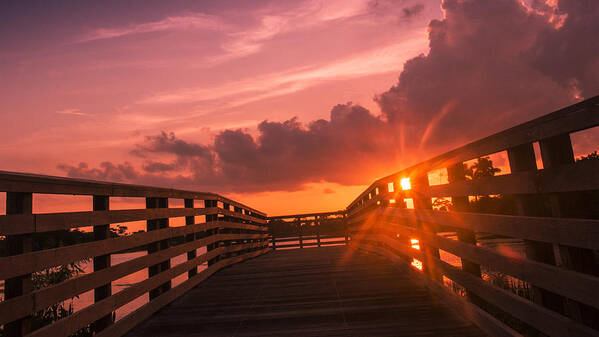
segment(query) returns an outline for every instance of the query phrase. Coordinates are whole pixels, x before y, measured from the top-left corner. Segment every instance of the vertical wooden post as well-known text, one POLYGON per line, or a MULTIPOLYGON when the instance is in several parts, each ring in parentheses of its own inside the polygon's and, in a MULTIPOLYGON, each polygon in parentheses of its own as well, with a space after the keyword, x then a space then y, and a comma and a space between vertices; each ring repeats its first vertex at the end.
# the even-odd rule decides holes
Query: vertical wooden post
POLYGON ((315 217, 316 223, 317 224, 315 224, 317 228, 316 227, 317 234, 316 232, 317 238, 317 247, 321 247, 320 231, 320 227, 322 223, 322 218, 318 216, 315 217))
MULTIPOLYGON (((96 272, 111 266, 111 254, 100 255, 93 258, 93 271, 96 272)), ((111 281, 94 289, 94 304, 106 298, 111 296, 111 281)), ((106 224, 104 225, 99 225, 93 226, 94 240, 105 240, 110 238, 110 224, 106 224)), ((95 333, 102 331, 113 323, 113 315, 110 313, 95 321, 92 326, 95 333)), ((109 196, 93 196, 93 211, 109 211, 109 196)))
MULTIPOLYGON (((568 134, 564 134, 539 141, 544 168, 550 169, 562 165, 569 165, 574 163, 574 156, 571 141, 568 134)), ((584 273, 599 275, 599 266, 594 260, 594 255, 591 250, 582 248, 563 246, 561 245, 555 249, 558 254, 557 258, 565 268, 572 269, 584 273)), ((551 211, 551 215, 555 217, 576 217, 589 211, 585 208, 593 207, 577 193, 549 194, 549 199, 551 211)))
MULTIPOLYGON (((10 192, 6 192, 6 215, 19 214, 32 214, 32 193, 10 192)), ((33 291, 33 286, 31 274, 26 274, 5 280, 5 301, 29 293, 33 291)), ((32 234, 25 234, 23 235, 9 235, 6 237, 7 243, 7 252, 9 256, 18 255, 32 251, 32 234)), ((28 334, 31 330, 31 316, 27 316, 15 321, 4 324, 4 336, 9 337, 19 337, 28 334)))
MULTIPOLYGON (((192 209, 194 208, 194 199, 184 199, 184 207, 192 209)), ((186 216, 185 219, 186 226, 190 226, 195 224, 195 216, 186 216)), ((191 260, 196 258, 196 249, 187 252, 187 261, 191 260)), ((188 278, 191 278, 197 274, 197 265, 188 271, 188 278)), ((185 240, 187 242, 192 242, 196 238, 194 233, 186 235, 185 240)))
MULTIPOLYGON (((169 258, 161 263, 161 272, 165 271, 170 269, 171 263, 169 258)), ((161 229, 169 227, 169 218, 163 218, 159 220, 159 226, 161 229)), ((159 198, 158 207, 161 208, 168 208, 168 198, 159 198)), ((161 294, 171 289, 171 280, 165 282, 161 287, 161 294)), ((164 250, 169 248, 169 239, 165 239, 160 241, 160 250, 164 250)))
MULTIPOLYGON (((415 210, 422 209, 432 209, 432 203, 431 199, 427 194, 427 190, 429 185, 427 172, 423 172, 416 176, 410 177, 412 190, 414 195, 413 200, 415 210)), ((429 275, 432 278, 438 281, 442 281, 442 275, 435 266, 435 264, 432 258, 440 258, 439 249, 428 245, 422 238, 419 238, 421 251, 424 253, 427 260, 423 261, 423 271, 429 275)), ((431 224, 419 221, 418 221, 416 225, 421 230, 433 233, 435 234, 436 230, 431 224)))
MULTIPOLYGON (((511 172, 519 172, 523 171, 536 170, 536 160, 532 143, 527 143, 511 148, 507 150, 511 172)), ((555 258, 552 245, 550 243, 528 240, 524 240, 526 255, 528 259, 553 265, 555 265, 555 258)), ((516 214, 525 216, 537 216, 542 215, 542 200, 534 195, 515 195, 516 207, 516 214)), ((559 295, 533 285, 533 300, 537 303, 560 313, 564 313, 563 300, 559 295)))
MULTIPOLYGON (((217 208, 217 200, 204 200, 204 208, 217 208)), ((218 220, 218 214, 210 214, 206 216, 206 222, 213 222, 218 220)), ((215 243, 207 245, 207 252, 214 250, 219 244, 219 242, 215 242, 215 243)), ((219 230, 217 227, 216 229, 212 229, 207 232, 206 236, 214 235, 218 235, 219 230)), ((208 260, 208 266, 212 265, 218 261, 218 256, 208 260)))
POLYGON ((348 246, 349 244, 349 230, 347 222, 347 215, 345 212, 342 216, 343 225, 345 232, 345 245, 348 246))
POLYGON ((271 235, 272 249, 275 250, 276 250, 276 239, 274 225, 272 220, 270 220, 267 225, 269 229, 271 235))
MULTIPOLYGON (((447 168, 449 183, 460 182, 466 181, 465 168, 464 164, 461 162, 447 168)), ((465 272, 469 273, 479 278, 482 278, 480 265, 473 262, 462 257, 460 257, 462 268, 465 272)), ((470 230, 457 228, 456 230, 457 236, 459 241, 476 246, 476 233, 470 230)), ((459 212, 467 212, 469 204, 468 196, 451 196, 453 208, 459 212)), ((481 307, 488 307, 488 304, 475 294, 467 289, 466 290, 466 295, 471 302, 481 307)))
MULTIPOLYGON (((556 256, 556 263, 564 268, 590 274, 599 275, 599 266, 595 260, 594 254, 592 250, 582 248, 559 245, 554 245, 554 253, 556 256)), ((574 163, 574 154, 569 134, 563 134, 539 141, 544 169, 551 169, 563 165, 570 165, 574 163)), ((583 199, 581 194, 573 193, 549 194, 550 212, 553 217, 568 217, 587 212, 588 202, 583 199)), ((582 322, 588 325, 597 325, 597 320, 599 317, 599 310, 579 303, 573 300, 566 298, 564 303, 566 314, 575 320, 582 322)))
POLYGON ((297 219, 298 225, 298 229, 299 241, 300 249, 303 248, 303 244, 302 229, 302 223, 300 218, 297 219))
MULTIPOLYGON (((157 219, 147 220, 147 232, 169 227, 169 218, 163 218, 161 219, 157 219)), ((148 197, 146 200, 146 208, 152 209, 155 208, 168 208, 168 198, 162 198, 148 197)), ((155 276, 157 274, 170 268, 170 259, 166 260, 149 267, 149 277, 155 276)), ((149 244, 147 249, 149 255, 160 250, 167 249, 169 244, 167 239, 149 244)), ((150 298, 150 301, 157 297, 162 293, 171 288, 171 281, 169 280, 157 288, 150 290, 149 294, 150 298)))
MULTIPOLYGON (((464 165, 462 162, 459 163, 447 168, 449 183, 462 182, 466 180, 464 165)), ((456 211, 461 212, 467 212, 469 203, 468 196, 451 196, 453 206, 456 211)), ((461 257, 462 270, 467 272, 480 278, 482 273, 479 265, 461 257)), ((457 236, 459 241, 470 244, 476 245, 476 237, 473 231, 465 229, 457 229, 457 236)))

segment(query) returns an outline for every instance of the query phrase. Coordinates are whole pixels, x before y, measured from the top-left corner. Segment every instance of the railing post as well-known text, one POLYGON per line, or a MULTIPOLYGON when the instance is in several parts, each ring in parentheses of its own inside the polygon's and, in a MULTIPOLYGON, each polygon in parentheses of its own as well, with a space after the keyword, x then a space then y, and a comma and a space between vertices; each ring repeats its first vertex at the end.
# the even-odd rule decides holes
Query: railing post
POLYGON ((276 240, 274 227, 272 221, 269 221, 267 225, 269 229, 271 235, 272 249, 275 250, 276 250, 276 240))
POLYGON ((343 227, 345 232, 345 245, 348 246, 349 244, 349 230, 347 220, 347 215, 345 212, 342 216, 343 227))
MULTIPOLYGON (((553 245, 556 263, 564 268, 594 275, 599 275, 599 266, 595 260, 593 251, 589 249, 559 245, 553 245)), ((562 165, 570 165, 574 163, 574 155, 570 137, 568 133, 540 140, 539 144, 544 168, 550 169, 562 165)), ((586 211, 587 203, 581 198, 580 194, 564 193, 560 194, 550 194, 549 197, 551 216, 555 217, 574 217, 586 211)), ((581 305, 577 302, 566 298, 564 303, 567 315, 576 320, 584 323, 590 325, 594 323, 589 317, 599 317, 599 310, 587 306, 581 305)))
MULTIPOLYGON (((466 179, 464 165, 462 162, 459 163, 447 168, 449 183, 460 182, 464 182, 466 179)), ((470 244, 476 245, 476 236, 474 231, 463 229, 457 229, 457 236, 459 241, 470 244)), ((467 272, 480 278, 482 273, 479 265, 461 257, 462 270, 467 272)), ((469 201, 467 196, 451 196, 453 206, 456 211, 461 212, 467 212, 469 201)))
MULTIPOLYGON (((511 172, 519 172, 523 171, 536 170, 536 160, 533 147, 531 143, 527 143, 511 148, 507 150, 511 172)), ((525 252, 528 259, 553 265, 556 265, 552 244, 543 242, 528 240, 524 240, 525 248, 525 252)), ((515 195, 516 207, 516 214, 524 216, 537 216, 542 215, 542 202, 536 195, 515 195)), ((560 313, 564 313, 564 304, 562 299, 559 295, 533 285, 533 301, 560 313)))
MULTIPOLYGON (((432 209, 432 203, 431 199, 428 195, 427 190, 429 185, 428 178, 427 173, 411 177, 411 188, 414 193, 413 201, 415 210, 426 209, 428 210, 432 209)), ((430 246, 421 238, 419 237, 421 249, 428 261, 423 261, 423 271, 427 273, 432 278, 438 281, 442 281, 442 275, 435 266, 434 261, 430 258, 440 258, 439 249, 430 246)), ((436 233, 436 229, 431 226, 431 224, 418 221, 417 226, 420 230, 432 233, 436 233)))
MULTIPOLYGON (((574 163, 574 156, 571 141, 568 133, 550 138, 541 140, 540 145, 543 164, 544 168, 551 168, 562 165, 569 165, 574 163)), ((593 252, 588 249, 564 246, 561 245, 555 249, 559 252, 556 257, 564 267, 588 274, 599 275, 599 266, 594 261, 593 252)), ((551 211, 551 215, 555 217, 576 217, 588 211, 588 207, 594 207, 575 193, 562 193, 560 194, 550 194, 549 198, 551 211)))
MULTIPOLYGON (((239 240, 233 241, 235 242, 229 240, 224 242, 224 246, 230 246, 233 244, 238 244, 243 243, 244 240, 238 241, 239 240)), ((231 217, 225 217, 225 221, 230 221, 240 223, 244 221, 239 219, 241 218, 231 217)), ((226 229, 226 233, 232 233, 241 234, 242 230, 240 229, 226 229)), ((242 208, 235 206, 233 206, 233 212, 236 213, 243 214, 243 212, 242 208)), ((236 253, 229 253, 224 257, 229 257, 233 255, 234 254, 241 255, 245 253, 246 252, 244 249, 243 251, 239 251, 236 253)), ((226 210, 230 210, 231 205, 227 203, 223 203, 223 208, 226 210)), ((245 241, 248 242, 250 241, 245 241)))
MULTIPOLYGON (((6 215, 19 214, 32 214, 32 193, 10 192, 6 192, 6 215)), ((5 300, 7 300, 27 294, 33 291, 32 274, 26 274, 5 280, 5 300)), ((9 256, 14 255, 18 255, 32 251, 32 234, 25 234, 23 235, 9 235, 6 237, 7 243, 7 252, 9 256)), ((19 337, 28 334, 31 330, 31 316, 27 316, 15 321, 4 324, 4 336, 9 337, 19 337)))
MULTIPOLYGON (((111 266, 111 254, 100 255, 93 258, 93 271, 96 272, 111 266)), ((111 296, 111 282, 107 283, 94 289, 94 303, 96 303, 111 296)), ((105 240, 110 238, 110 224, 106 224, 104 225, 99 225, 93 226, 94 240, 105 240)), ((93 195, 93 211, 109 211, 109 196, 101 196, 93 195)), ((95 333, 102 331, 113 323, 113 315, 110 313, 95 321, 92 326, 95 333)))
MULTIPOLYGON (((158 219, 147 220, 147 232, 169 227, 169 218, 162 218, 158 219)), ((146 208, 150 209, 159 208, 168 208, 168 198, 162 198, 148 197, 146 200, 146 208)), ((149 267, 148 273, 150 277, 157 275, 157 274, 170 268, 170 259, 166 260, 149 267)), ((147 249, 149 255, 160 250, 167 249, 169 244, 168 239, 165 239, 149 244, 147 249)), ((156 288, 149 291, 150 301, 157 297, 162 293, 170 289, 171 287, 171 282, 170 280, 156 288)))
POLYGON ((315 217, 316 223, 316 228, 317 234, 316 232, 317 238, 317 247, 321 247, 320 232, 320 227, 322 223, 322 221, 321 217, 317 216, 315 217))
MULTIPOLYGON (((204 200, 204 208, 216 208, 218 204, 216 200, 204 200)), ((206 216, 206 222, 213 222, 218 220, 218 214, 210 214, 206 216)), ((206 248, 208 253, 213 250, 219 245, 219 241, 211 244, 208 244, 206 248)), ((220 229, 216 228, 208 231, 207 236, 213 235, 217 235, 220 229)), ((209 260, 208 261, 208 266, 212 265, 218 261, 218 256, 209 260)))
POLYGON ((302 229, 302 225, 301 218, 299 218, 297 219, 298 225, 298 231, 299 241, 300 249, 303 248, 303 244, 302 229))
MULTIPOLYGON (((184 207, 192 209, 194 208, 194 199, 184 199, 184 207)), ((186 226, 195 225, 195 216, 186 216, 185 219, 186 226)), ((196 258, 196 249, 187 252, 187 261, 191 260, 196 258)), ((188 278, 191 278, 197 274, 197 265, 188 271, 188 278)), ((191 242, 195 240, 195 233, 191 233, 186 235, 185 240, 187 242, 191 242)))

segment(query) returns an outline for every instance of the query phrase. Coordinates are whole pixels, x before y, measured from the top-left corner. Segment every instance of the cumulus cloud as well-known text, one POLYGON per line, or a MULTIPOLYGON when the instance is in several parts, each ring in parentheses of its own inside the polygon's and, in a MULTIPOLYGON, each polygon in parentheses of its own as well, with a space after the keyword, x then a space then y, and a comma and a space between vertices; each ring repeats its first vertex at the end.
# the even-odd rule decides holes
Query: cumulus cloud
POLYGON ((534 44, 526 53, 532 65, 539 71, 545 74, 557 82, 573 88, 579 97, 589 97, 599 94, 599 40, 596 35, 599 30, 599 2, 592 0, 560 0, 555 8, 542 7, 553 25, 545 25, 540 31, 534 44))
POLYGON ((116 165, 110 162, 102 162, 99 168, 90 168, 88 164, 84 162, 80 162, 77 166, 73 166, 59 163, 58 168, 64 171, 68 176, 73 177, 84 178, 105 181, 135 181, 139 176, 139 172, 128 162, 116 165))
MULTIPOLYGON (((578 18, 569 15, 561 28, 557 28, 548 21, 547 16, 528 9, 517 0, 483 1, 469 1, 447 0, 442 4, 445 15, 444 20, 433 20, 429 26, 430 53, 411 59, 406 63, 397 83, 390 90, 379 95, 377 100, 389 121, 404 126, 406 137, 417 140, 420 146, 433 146, 444 142, 459 140, 463 142, 510 126, 572 103, 577 100, 577 93, 584 90, 577 85, 586 85, 584 78, 577 73, 576 57, 563 55, 564 60, 559 70, 543 69, 534 56, 545 57, 536 51, 544 49, 547 44, 544 40, 551 41, 565 29, 578 23, 588 27, 588 22, 578 22, 578 18), (567 76, 557 77, 555 72, 565 72, 567 76), (421 137, 424 132, 427 138, 421 137)), ((587 51, 583 59, 590 58, 597 62, 598 54, 587 51)), ((553 54, 569 53, 558 48, 546 53, 553 54)), ((592 6, 589 1, 589 7, 598 7, 599 3, 595 2, 592 6)), ((575 41, 582 41, 585 37, 580 36, 575 41)), ((553 59, 563 56, 547 56, 553 59)))
MULTIPOLYGON (((558 4, 536 0, 529 6, 517 0, 476 1, 472 0, 446 0, 442 3, 445 19, 431 21, 428 27, 430 52, 407 60, 395 86, 375 97, 383 114, 378 117, 359 105, 339 104, 332 109, 328 120, 320 119, 303 125, 296 117, 282 122, 262 121, 252 135, 246 130, 224 130, 216 135, 211 144, 199 144, 181 139, 171 132, 148 137, 131 152, 144 163, 138 172, 129 164, 118 165, 105 162, 96 170, 83 163, 76 167, 65 165, 58 166, 70 176, 140 181, 162 181, 174 186, 228 192, 247 192, 301 189, 305 184, 324 181, 346 185, 366 184, 376 177, 396 170, 403 165, 503 129, 599 93, 599 41, 593 36, 599 29, 599 2, 592 0, 560 0, 558 4)), ((417 15, 418 7, 407 10, 412 15, 417 15)))
POLYGON ((131 151, 133 155, 143 161, 141 170, 135 171, 129 164, 123 165, 103 163, 100 169, 93 169, 83 162, 76 167, 62 164, 58 167, 70 176, 106 180, 127 180, 146 183, 232 192, 253 192, 269 190, 299 190, 306 184, 316 181, 325 181, 348 185, 363 184, 363 175, 383 175, 391 162, 396 164, 400 156, 396 151, 388 151, 397 143, 395 134, 388 123, 357 104, 348 103, 335 106, 331 111, 329 120, 320 119, 304 125, 295 118, 281 122, 264 121, 258 125, 258 132, 256 138, 242 130, 225 130, 216 135, 212 144, 204 145, 186 141, 171 133, 164 132, 158 135, 148 137, 131 151))

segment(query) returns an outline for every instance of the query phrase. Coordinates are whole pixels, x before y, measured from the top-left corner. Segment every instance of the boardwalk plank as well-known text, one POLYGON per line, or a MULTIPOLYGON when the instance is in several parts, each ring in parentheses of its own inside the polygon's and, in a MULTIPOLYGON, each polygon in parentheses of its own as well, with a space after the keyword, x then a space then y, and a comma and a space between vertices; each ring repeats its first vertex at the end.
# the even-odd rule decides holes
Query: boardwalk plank
POLYGON ((480 330, 449 310, 412 278, 402 274, 388 261, 375 255, 362 252, 352 252, 343 247, 324 247, 308 249, 280 250, 222 270, 130 332, 128 337, 147 336, 300 336, 326 337, 341 336, 484 336, 480 330))

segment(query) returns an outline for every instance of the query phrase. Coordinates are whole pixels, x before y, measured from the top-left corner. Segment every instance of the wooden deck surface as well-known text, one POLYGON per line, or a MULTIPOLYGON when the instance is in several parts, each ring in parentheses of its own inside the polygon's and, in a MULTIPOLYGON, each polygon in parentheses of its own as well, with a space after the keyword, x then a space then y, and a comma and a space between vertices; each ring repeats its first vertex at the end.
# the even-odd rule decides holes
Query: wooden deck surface
POLYGON ((128 336, 297 336, 305 337, 315 336, 484 336, 480 330, 456 315, 407 275, 403 274, 390 262, 378 256, 358 251, 351 251, 343 247, 334 247, 286 250, 279 250, 220 271, 131 331, 128 336))

